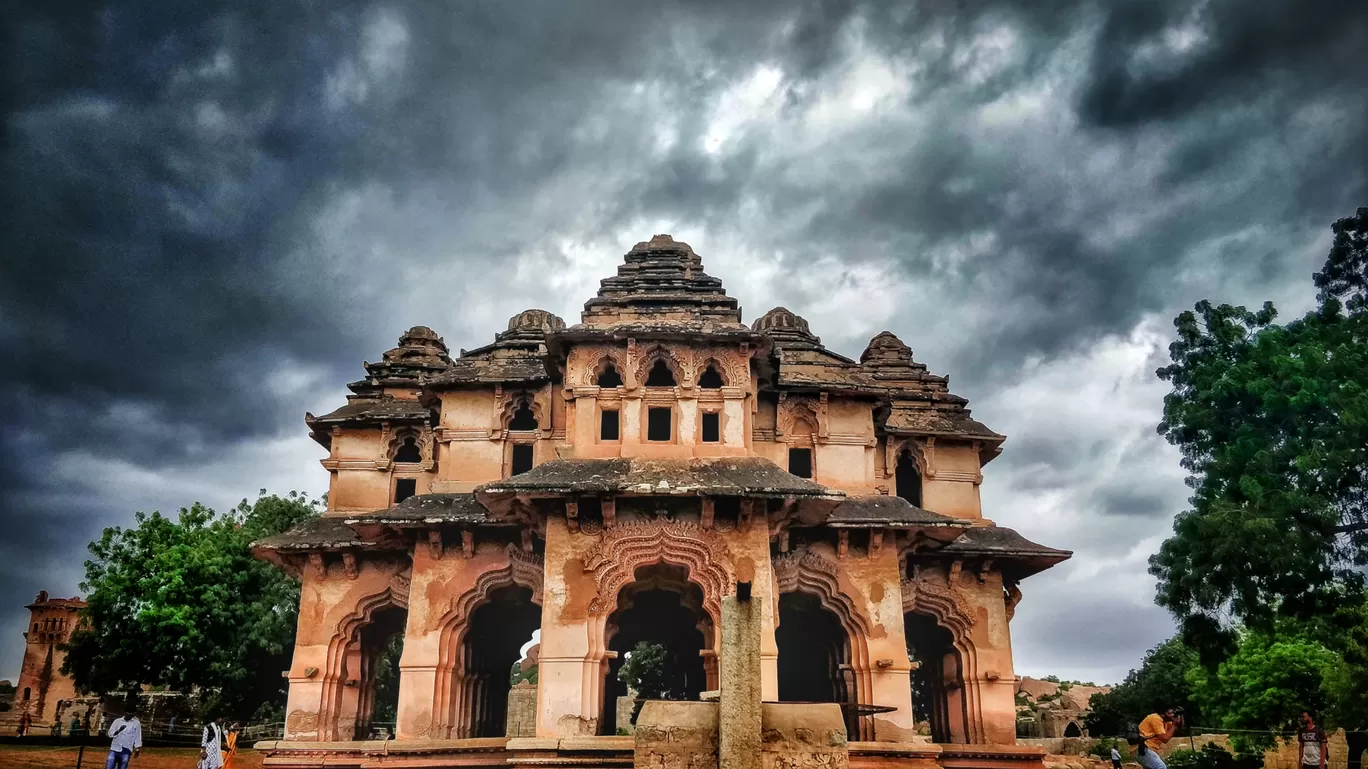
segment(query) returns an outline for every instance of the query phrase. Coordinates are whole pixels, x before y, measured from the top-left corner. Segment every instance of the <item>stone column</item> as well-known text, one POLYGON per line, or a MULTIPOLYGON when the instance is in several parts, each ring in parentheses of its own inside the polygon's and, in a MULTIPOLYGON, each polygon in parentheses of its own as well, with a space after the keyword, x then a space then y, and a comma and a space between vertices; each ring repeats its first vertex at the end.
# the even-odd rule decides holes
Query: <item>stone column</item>
POLYGON ((881 638, 867 638, 870 689, 869 700, 870 704, 897 707, 897 711, 874 716, 874 739, 883 742, 910 742, 915 724, 910 682, 911 665, 908 657, 903 615, 900 568, 897 548, 884 543, 870 555, 867 573, 872 583, 868 597, 871 618, 885 630, 881 638))
POLYGON ((563 517, 550 516, 546 525, 546 562, 538 675, 537 736, 549 738, 567 736, 592 735, 597 731, 596 693, 601 687, 602 670, 601 659, 590 653, 589 638, 592 623, 601 623, 602 618, 588 615, 589 603, 597 592, 593 577, 583 572, 583 561, 571 542, 572 536, 563 517))
POLYGON ((719 708, 719 769, 758 769, 762 766, 761 753, 761 682, 760 677, 761 605, 751 597, 725 596, 722 603, 722 639, 719 708))

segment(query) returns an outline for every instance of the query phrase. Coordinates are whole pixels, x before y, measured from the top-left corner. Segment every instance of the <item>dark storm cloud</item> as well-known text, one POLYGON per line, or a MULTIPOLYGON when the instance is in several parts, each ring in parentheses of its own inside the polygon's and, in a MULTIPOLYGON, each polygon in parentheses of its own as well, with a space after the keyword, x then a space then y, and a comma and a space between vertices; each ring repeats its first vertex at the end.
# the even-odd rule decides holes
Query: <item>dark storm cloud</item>
MULTIPOLYGON (((893 265, 887 284, 926 289, 926 304, 896 301, 883 319, 978 402, 993 426, 1015 419, 993 403, 1011 383, 997 379, 1033 357, 1057 358, 1233 284, 1246 302, 1310 273, 1305 246, 1365 198, 1367 96, 1353 84, 1368 66, 1368 8, 1356 2, 893 3, 819 2, 540 3, 72 2, 8 10, 0 87, 3 227, 0 231, 0 391, 12 408, 0 445, 0 517, 10 534, 0 546, 0 604, 13 607, 41 588, 68 592, 85 542, 135 508, 194 500, 179 481, 254 490, 272 441, 301 434, 300 413, 335 406, 336 392, 411 323, 435 324, 453 346, 475 347, 526 302, 570 313, 585 296, 562 297, 553 281, 575 268, 560 241, 629 246, 643 222, 678 221, 758 257, 785 259, 771 286, 730 285, 755 317, 752 294, 816 309, 842 279, 799 280, 807 265, 893 265), (703 149, 727 103, 761 67, 780 72, 773 110, 740 118, 716 152, 703 149), (842 96, 862 59, 892 62, 902 89, 866 118, 842 96)), ((1081 485, 1112 436, 1058 436, 1031 423, 992 470, 1032 495, 1081 485)), ((1108 512, 1143 514, 1145 489, 1116 482, 1079 492, 1108 512)), ((856 354, 875 328, 814 329, 842 351, 856 354)), ((741 268, 705 251, 712 272, 741 268)), ((1169 459, 1143 450, 1135 465, 1169 459)))

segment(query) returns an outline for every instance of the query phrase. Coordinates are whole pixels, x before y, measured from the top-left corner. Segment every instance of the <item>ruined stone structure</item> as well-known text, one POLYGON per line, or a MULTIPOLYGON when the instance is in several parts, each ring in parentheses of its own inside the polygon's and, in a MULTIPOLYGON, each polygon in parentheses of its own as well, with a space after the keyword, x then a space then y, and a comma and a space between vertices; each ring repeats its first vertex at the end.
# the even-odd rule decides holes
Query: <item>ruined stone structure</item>
POLYGON ((78 620, 79 612, 87 604, 79 598, 52 598, 43 590, 27 608, 30 612, 28 629, 24 636, 26 644, 22 666, 11 708, 0 721, 0 733, 13 734, 21 717, 25 714, 29 715, 32 731, 46 733, 62 706, 76 697, 74 682, 60 671, 65 658, 61 645, 66 643, 78 620))
POLYGON ((1110 692, 1112 687, 1037 679, 1023 677, 1018 680, 1016 698, 1018 714, 1017 728, 1018 736, 1043 739, 1087 737, 1088 733, 1085 724, 1090 711, 1091 699, 1096 694, 1110 692))
POLYGON ((960 767, 1015 741, 1015 687, 1009 627, 1023 579, 1069 557, 984 519, 979 494, 983 467, 999 453, 1004 437, 988 429, 890 332, 875 336, 857 362, 826 349, 801 317, 777 307, 745 326, 738 306, 689 246, 662 235, 636 245, 572 326, 540 309, 515 314, 493 343, 453 357, 441 337, 426 327, 413 328, 354 384, 346 406, 306 420, 331 476, 327 515, 255 545, 256 551, 302 579, 298 637, 289 679, 286 741, 268 747, 269 762, 281 766, 361 751, 374 708, 376 658, 392 635, 403 634, 396 739, 384 755, 418 744, 432 766, 457 750, 462 764, 499 763, 519 745, 544 765, 552 751, 610 751, 627 738, 617 736, 620 656, 644 639, 665 644, 677 668, 676 693, 688 700, 719 686, 723 601, 745 582, 759 613, 758 687, 764 702, 838 703, 853 746, 913 742, 920 722, 960 767), (505 741, 511 668, 535 630, 541 630, 534 738, 505 741))

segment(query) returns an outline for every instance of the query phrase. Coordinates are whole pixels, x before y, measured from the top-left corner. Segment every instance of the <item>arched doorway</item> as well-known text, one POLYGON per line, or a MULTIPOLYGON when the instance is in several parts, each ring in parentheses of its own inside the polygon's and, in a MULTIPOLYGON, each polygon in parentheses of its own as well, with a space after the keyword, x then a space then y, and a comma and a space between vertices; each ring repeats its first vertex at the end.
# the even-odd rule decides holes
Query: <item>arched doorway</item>
POLYGON ((618 674, 629 653, 641 642, 657 643, 665 647, 670 675, 667 698, 694 701, 709 685, 709 671, 701 652, 713 648, 713 622, 703 607, 704 596, 702 588, 688 579, 688 568, 665 563, 637 567, 633 580, 619 591, 616 608, 607 618, 605 633, 607 649, 618 655, 607 664, 600 732, 611 735, 618 732, 618 699, 628 694, 627 685, 618 680, 618 674))
POLYGON ((895 474, 896 495, 902 498, 914 506, 922 507, 922 477, 915 458, 910 450, 904 449, 899 454, 895 474))
POLYGON ((1082 731, 1076 721, 1071 721, 1065 728, 1063 736, 1067 738, 1078 738, 1083 736, 1082 731))
POLYGON ((952 633, 930 616, 911 611, 903 616, 909 656, 918 666, 911 677, 913 708, 916 722, 929 722, 933 742, 968 743, 967 714, 964 693, 963 667, 959 651, 955 648, 952 633))
MULTIPOLYGON (((778 656, 778 694, 781 701, 798 702, 851 703, 853 687, 848 679, 850 671, 850 639, 837 614, 825 607, 818 596, 803 592, 788 592, 781 594, 779 601, 779 620, 775 633, 778 656)), ((859 735, 858 715, 852 710, 846 710, 847 734, 859 735)))
POLYGON ((533 599, 533 590, 519 585, 508 585, 490 590, 486 601, 471 613, 461 643, 460 697, 457 706, 455 737, 505 737, 508 702, 513 667, 521 660, 522 650, 541 626, 541 609, 533 599))
MULTIPOLYGON (((340 640, 342 644, 337 675, 333 683, 334 707, 337 717, 334 739, 351 740, 366 740, 375 738, 381 729, 392 735, 394 727, 392 714, 398 700, 397 676, 382 676, 388 651, 397 636, 400 651, 407 618, 407 609, 390 603, 364 613, 340 640), (378 705, 380 718, 376 718, 378 705)), ((397 666, 397 653, 392 660, 397 666)))

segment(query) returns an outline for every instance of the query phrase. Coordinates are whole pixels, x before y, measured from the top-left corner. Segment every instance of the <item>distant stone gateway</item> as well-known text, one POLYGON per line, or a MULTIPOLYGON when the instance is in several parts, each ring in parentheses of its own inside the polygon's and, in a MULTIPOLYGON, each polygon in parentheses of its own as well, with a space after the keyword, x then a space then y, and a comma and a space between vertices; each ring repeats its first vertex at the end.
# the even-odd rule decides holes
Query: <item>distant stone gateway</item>
MULTIPOLYGON (((328 454, 329 508, 323 517, 254 544, 254 552, 302 578, 302 593, 283 741, 261 745, 273 766, 317 765, 320 755, 371 757, 378 657, 392 637, 403 634, 396 725, 384 755, 409 767, 528 762, 575 766, 631 763, 633 738, 620 736, 618 699, 628 693, 616 675, 627 653, 641 640, 663 644, 674 662, 672 696, 689 701, 720 688, 723 714, 729 712, 727 670, 757 671, 766 727, 777 745, 803 745, 811 729, 777 703, 836 703, 844 719, 851 764, 910 759, 960 767, 1039 764, 1039 753, 1015 746, 1016 704, 1009 627, 1023 579, 1069 558, 1070 553, 1036 544, 982 517, 979 492, 983 466, 997 456, 1005 437, 990 430, 890 332, 877 334, 857 362, 826 349, 802 317, 778 307, 745 326, 738 305, 687 244, 661 234, 634 246, 572 327, 545 310, 521 311, 490 344, 452 356, 443 340, 427 326, 410 329, 351 389, 346 406, 305 422, 328 454), (758 628, 758 665, 728 665, 723 658, 723 603, 751 601, 746 628, 758 628), (509 718, 510 672, 535 631, 540 631, 534 715, 509 718), (535 734, 506 734, 515 719, 535 734)), ((847 747, 833 735, 813 760, 827 767, 845 763, 847 747)), ((688 763, 717 766, 716 746, 688 763)), ((717 723, 717 713, 703 709, 698 724, 717 723)))

